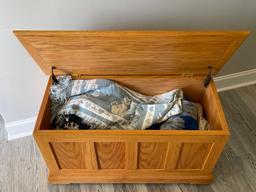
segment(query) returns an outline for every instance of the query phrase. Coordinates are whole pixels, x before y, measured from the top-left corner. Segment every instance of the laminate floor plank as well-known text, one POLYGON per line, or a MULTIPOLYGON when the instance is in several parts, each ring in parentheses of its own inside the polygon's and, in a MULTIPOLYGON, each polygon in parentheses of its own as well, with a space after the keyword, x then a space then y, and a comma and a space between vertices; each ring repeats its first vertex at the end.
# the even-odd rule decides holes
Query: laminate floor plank
POLYGON ((219 181, 213 186, 216 191, 256 191, 256 131, 256 123, 255 102, 251 102, 256 95, 256 86, 254 85, 230 91, 224 92, 220 94, 222 102, 226 117, 230 127, 231 136, 229 141, 225 148, 221 158, 217 165, 215 169, 216 181, 219 181))
POLYGON ((228 123, 230 127, 231 137, 223 152, 214 171, 215 180, 209 185, 168 184, 82 184, 60 185, 47 184, 47 169, 45 164, 32 137, 27 137, 8 142, 0 142, 0 192, 95 192, 183 192, 252 192, 256 191, 256 101, 256 85, 253 85, 219 93, 228 123))
POLYGON ((150 192, 182 192, 182 191, 179 186, 180 185, 172 184, 147 184, 146 187, 147 187, 147 191, 150 192))

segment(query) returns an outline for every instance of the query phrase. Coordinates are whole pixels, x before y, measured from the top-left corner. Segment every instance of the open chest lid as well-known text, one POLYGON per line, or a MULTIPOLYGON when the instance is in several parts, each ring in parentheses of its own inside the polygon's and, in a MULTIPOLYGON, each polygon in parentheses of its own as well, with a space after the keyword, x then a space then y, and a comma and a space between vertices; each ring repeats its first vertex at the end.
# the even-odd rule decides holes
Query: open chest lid
POLYGON ((62 74, 99 75, 137 75, 135 76, 146 75, 180 75, 185 73, 195 75, 204 75, 208 73, 208 67, 211 66, 213 75, 217 73, 249 34, 247 31, 13 31, 43 71, 47 74, 51 74, 51 69, 53 65, 57 69, 56 74, 62 74))

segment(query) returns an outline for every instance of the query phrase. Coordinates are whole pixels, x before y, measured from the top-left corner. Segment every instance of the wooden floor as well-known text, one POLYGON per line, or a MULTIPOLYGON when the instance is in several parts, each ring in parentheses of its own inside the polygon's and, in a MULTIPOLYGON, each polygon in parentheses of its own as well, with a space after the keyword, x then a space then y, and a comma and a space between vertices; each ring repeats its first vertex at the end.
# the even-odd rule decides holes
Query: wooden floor
POLYGON ((246 87, 220 93, 221 98, 226 116, 230 126, 231 132, 231 138, 226 146, 223 154, 214 171, 215 179, 211 185, 159 184, 151 184, 147 185, 141 184, 93 184, 89 185, 85 184, 59 185, 53 185, 47 184, 47 170, 43 160, 41 158, 37 148, 31 136, 14 141, 0 143, 0 192, 53 192, 67 192, 71 191, 76 192, 94 191, 101 192, 105 191, 109 192, 116 191, 137 191, 142 192, 149 191, 156 192, 160 191, 169 192, 200 192, 204 191, 209 192, 247 192, 256 191, 256 85, 246 87))

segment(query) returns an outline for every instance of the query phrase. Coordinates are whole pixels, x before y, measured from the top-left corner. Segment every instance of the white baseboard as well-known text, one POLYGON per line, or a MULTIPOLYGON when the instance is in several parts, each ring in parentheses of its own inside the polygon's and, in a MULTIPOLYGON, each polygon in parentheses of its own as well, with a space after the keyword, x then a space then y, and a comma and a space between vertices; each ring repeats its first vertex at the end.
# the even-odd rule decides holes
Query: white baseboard
POLYGON ((5 124, 5 128, 8 134, 8 140, 11 140, 27 136, 32 135, 33 130, 35 125, 36 117, 31 117, 33 118, 29 118, 22 120, 17 121, 9 122, 5 124))
POLYGON ((241 87, 249 85, 256 84, 256 69, 252 69, 252 70, 243 71, 241 72, 235 73, 228 75, 221 76, 214 78, 218 92, 224 91, 241 87))
MULTIPOLYGON (((214 80, 216 84, 218 92, 232 89, 236 88, 253 84, 256 84, 256 69, 252 69, 254 70, 250 70, 232 74, 218 77, 214 78, 214 80)), ((26 136, 32 135, 36 119, 36 117, 32 117, 32 118, 25 119, 23 120, 6 123, 6 124, 5 128, 8 133, 8 140, 11 140, 19 138, 26 136)))
POLYGON ((5 129, 5 121, 0 114, 0 143, 7 140, 7 131, 5 129))

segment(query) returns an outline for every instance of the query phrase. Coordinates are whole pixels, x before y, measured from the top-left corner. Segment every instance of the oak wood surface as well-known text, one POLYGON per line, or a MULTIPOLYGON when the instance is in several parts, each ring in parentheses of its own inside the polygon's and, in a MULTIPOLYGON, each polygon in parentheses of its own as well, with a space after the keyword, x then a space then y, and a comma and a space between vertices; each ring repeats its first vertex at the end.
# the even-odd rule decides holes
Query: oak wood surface
POLYGON ((212 81, 208 86, 203 97, 202 103, 203 103, 205 113, 206 117, 210 124, 210 129, 213 130, 225 130, 228 134, 228 126, 220 101, 215 85, 212 81))
POLYGON ((50 143, 52 150, 55 156, 57 162, 60 169, 80 169, 87 168, 86 165, 85 156, 87 156, 83 154, 86 154, 84 150, 85 150, 85 144, 81 143, 67 142, 54 142, 50 143))
POLYGON ((227 119, 230 126, 231 136, 229 141, 214 170, 215 179, 211 184, 207 185, 170 184, 86 184, 54 185, 47 183, 47 168, 38 148, 31 137, 27 137, 12 141, 0 143, 0 157, 1 161, 0 166, 0 190, 6 192, 15 192, 13 191, 26 192, 30 191, 47 192, 74 191, 79 192, 119 192, 123 191, 132 192, 149 192, 153 191, 160 192, 180 192, 184 191, 197 192, 220 192, 241 191, 252 192, 256 191, 256 175, 255 166, 256 150, 255 146, 256 140, 255 138, 256 110, 255 96, 256 92, 256 85, 250 86, 219 93, 227 119))
POLYGON ((247 31, 13 31, 24 46, 46 74, 50 74, 51 68, 53 66, 60 70, 59 73, 66 73, 92 75, 159 75, 196 74, 208 74, 207 66, 213 66, 213 74, 217 73, 249 34, 247 31))
POLYGON ((125 143, 123 142, 96 142, 95 145, 97 157, 97 162, 100 170, 101 169, 124 169, 125 167, 125 143))
POLYGON ((171 182, 208 183, 212 180, 212 171, 221 153, 229 135, 228 128, 213 81, 212 80, 207 88, 203 88, 202 81, 208 71, 207 67, 210 62, 214 69, 213 73, 217 72, 228 58, 248 34, 247 32, 106 32, 26 32, 15 32, 22 42, 46 73, 53 63, 63 71, 74 74, 78 73, 77 79, 105 78, 114 80, 121 84, 139 92, 149 95, 159 94, 177 88, 181 88, 186 96, 193 101, 200 102, 205 109, 206 116, 211 125, 209 130, 194 131, 176 130, 159 130, 155 131, 141 130, 52 130, 50 124, 50 110, 49 91, 51 80, 49 80, 39 114, 34 133, 36 140, 49 169, 49 182, 57 183, 98 182, 121 182, 125 183, 152 182, 160 183, 171 182), (85 65, 85 58, 89 63, 85 65))
MULTIPOLYGON (((222 111, 213 82, 211 82, 207 89, 201 92, 197 90, 193 93, 203 99, 203 105, 206 105, 209 121, 213 126, 211 130, 198 131, 173 130, 143 131, 135 130, 131 131, 125 130, 53 130, 49 127, 49 118, 46 118, 49 112, 49 95, 45 95, 38 120, 41 124, 37 123, 34 133, 36 139, 49 168, 49 182, 57 183, 96 182, 121 182, 125 183, 136 182, 157 182, 161 183, 168 182, 177 182, 206 183, 211 181, 212 177, 211 173, 223 149, 225 143, 229 134, 228 129, 225 122, 221 124, 221 121, 225 121, 225 117, 221 115, 213 115, 210 111, 222 111), (208 103, 211 96, 212 104, 208 103), (193 157, 193 162, 190 157, 193 157)), ((124 77, 117 79, 122 81, 124 77)), ((49 84, 46 91, 49 91, 49 84)), ((157 83, 158 78, 154 79, 157 83)))
POLYGON ((163 169, 165 168, 165 164, 164 164, 166 159, 167 149, 168 143, 164 142, 156 142, 152 143, 148 142, 140 142, 138 148, 138 169, 163 169))
POLYGON ((212 144, 210 143, 183 143, 183 144, 180 151, 179 159, 178 159, 176 168, 179 169, 202 169, 203 167, 204 162, 206 161, 207 155, 212 144))
POLYGON ((127 75, 122 76, 118 75, 114 76, 85 76, 80 77, 79 79, 95 79, 99 78, 112 80, 122 85, 140 93, 147 95, 155 95, 167 92, 168 91, 176 89, 182 89, 185 96, 189 99, 193 101, 201 102, 203 96, 205 91, 205 87, 203 85, 203 80, 205 79, 205 75, 200 75, 188 77, 182 75, 168 76, 160 75, 162 76, 125 76, 127 75))

